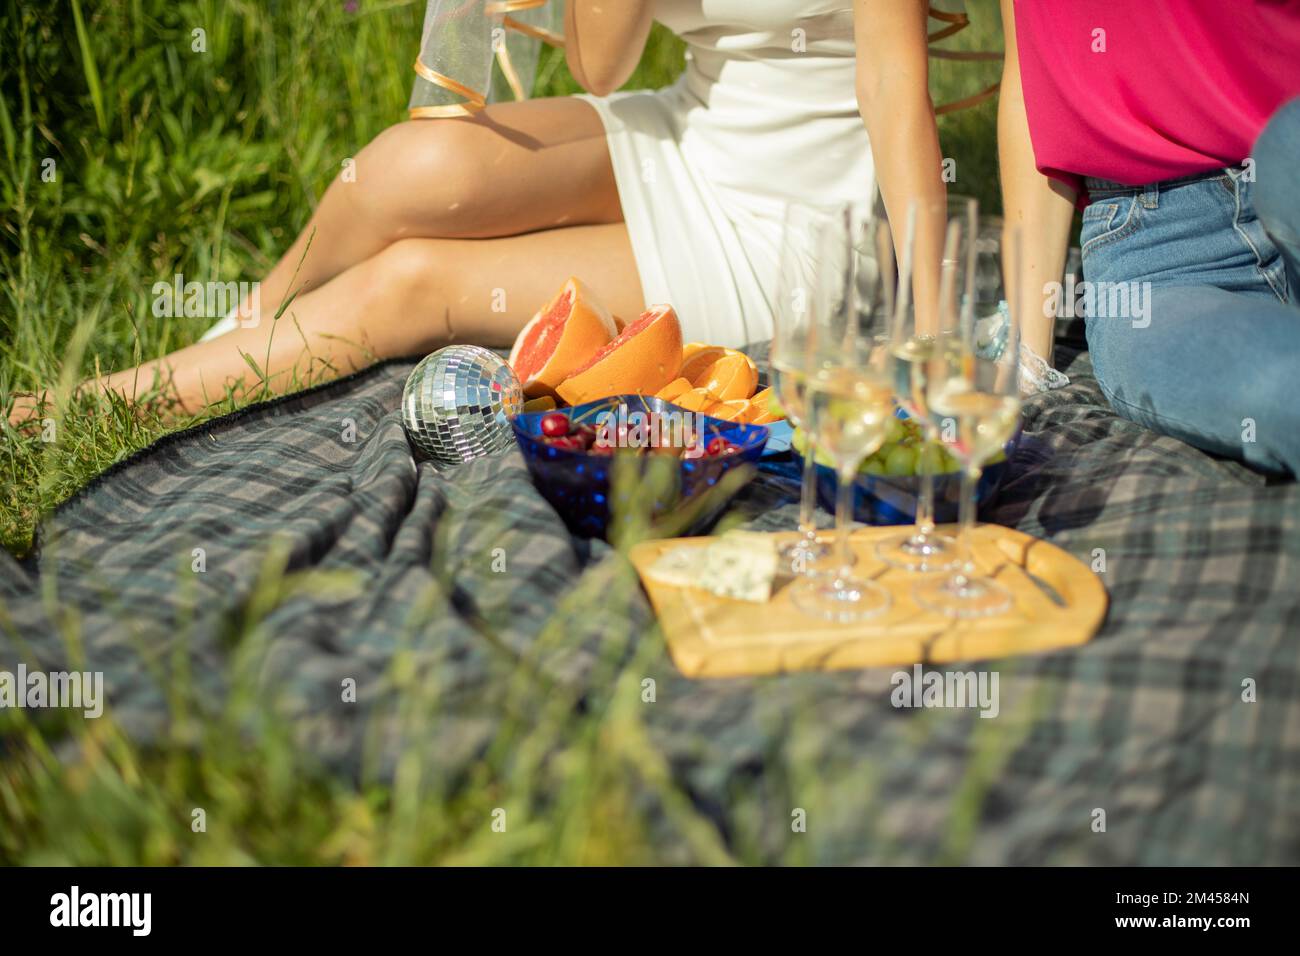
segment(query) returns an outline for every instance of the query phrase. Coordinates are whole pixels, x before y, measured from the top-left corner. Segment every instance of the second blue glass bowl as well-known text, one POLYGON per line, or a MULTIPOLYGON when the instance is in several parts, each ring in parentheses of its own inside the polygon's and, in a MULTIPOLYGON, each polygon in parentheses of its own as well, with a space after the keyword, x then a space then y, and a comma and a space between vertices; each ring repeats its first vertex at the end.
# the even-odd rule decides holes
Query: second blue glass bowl
MULTIPOLYGON (((876 475, 859 472, 854 487, 854 518, 861 522, 878 525, 914 524, 921 480, 919 475, 876 475)), ((997 493, 1021 439, 1022 426, 1018 425, 1016 431, 1004 447, 1005 456, 1002 460, 986 466, 976 487, 975 498, 977 505, 985 504, 997 493)), ((934 511, 936 524, 957 522, 960 490, 960 472, 947 472, 935 476, 934 511)), ((833 514, 838 480, 835 470, 819 462, 816 467, 818 500, 821 505, 833 514)), ((801 475, 804 461, 796 447, 790 450, 801 475)))

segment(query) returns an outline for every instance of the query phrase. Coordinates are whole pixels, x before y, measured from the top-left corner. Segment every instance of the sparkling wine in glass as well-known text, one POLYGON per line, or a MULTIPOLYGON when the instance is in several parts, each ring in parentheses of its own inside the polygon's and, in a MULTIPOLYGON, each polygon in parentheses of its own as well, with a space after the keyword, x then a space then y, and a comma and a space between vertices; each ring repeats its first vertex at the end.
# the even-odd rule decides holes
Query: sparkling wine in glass
POLYGON ((769 360, 774 377, 775 393, 791 425, 801 429, 807 441, 804 447, 799 519, 800 538, 780 550, 781 563, 795 574, 812 573, 817 562, 830 555, 830 547, 817 540, 816 511, 816 450, 815 433, 806 394, 812 343, 812 331, 817 316, 834 307, 837 286, 843 282, 844 254, 835 262, 828 262, 823 254, 827 247, 826 223, 835 219, 836 209, 793 202, 786 208, 774 316, 774 333, 769 360))
MULTIPOLYGON (((963 466, 958 535, 963 551, 963 562, 954 573, 920 582, 913 589, 918 604, 955 617, 970 618, 1002 613, 1012 606, 1011 594, 997 582, 976 573, 970 542, 975 520, 975 490, 986 462, 1002 450, 1015 431, 1020 412, 1018 369, 1021 311, 1011 283, 1007 283, 1009 303, 1005 346, 994 358, 978 347, 972 308, 955 307, 953 290, 963 281, 955 268, 944 268, 945 305, 940 314, 960 346, 934 364, 935 373, 926 384, 930 419, 949 449, 963 466)), ((1019 229, 979 229, 976 253, 978 260, 964 281, 971 282, 976 275, 1015 274, 1019 244, 1019 229)), ((978 297, 972 288, 969 299, 978 297)))
POLYGON ((803 578, 791 586, 794 605, 806 613, 844 623, 881 614, 892 603, 887 591, 874 582, 854 575, 855 560, 850 539, 855 481, 862 461, 882 446, 893 411, 893 390, 889 375, 886 301, 882 273, 870 252, 877 247, 880 220, 870 207, 848 205, 834 208, 825 221, 823 267, 839 280, 810 320, 805 386, 805 412, 818 448, 833 461, 837 477, 836 538, 832 572, 803 578))
MULTIPOLYGON (((978 204, 973 198, 951 194, 943 201, 915 200, 910 206, 900 248, 898 290, 890 330, 890 352, 896 398, 903 411, 919 425, 928 450, 917 458, 920 479, 914 528, 885 539, 877 547, 878 556, 892 566, 919 572, 943 571, 957 566, 961 556, 953 538, 936 532, 934 518, 934 472, 939 460, 929 450, 940 440, 928 414, 927 390, 930 377, 941 372, 947 358, 943 353, 957 347, 956 336, 943 328, 939 318, 941 278, 945 263, 962 271, 959 277, 962 288, 968 284, 978 204)), ((968 305, 954 285, 955 303, 959 309, 968 305)))

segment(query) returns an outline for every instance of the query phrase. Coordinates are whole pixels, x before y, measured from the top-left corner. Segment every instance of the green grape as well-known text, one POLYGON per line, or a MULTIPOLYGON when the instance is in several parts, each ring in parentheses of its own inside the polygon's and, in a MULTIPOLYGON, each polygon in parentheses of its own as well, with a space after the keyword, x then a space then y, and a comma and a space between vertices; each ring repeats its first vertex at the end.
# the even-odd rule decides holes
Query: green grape
POLYGON ((891 449, 885 459, 885 473, 893 476, 905 476, 913 473, 916 458, 915 453, 911 448, 900 444, 891 449))
POLYGON ((934 443, 927 442, 918 448, 916 467, 918 474, 925 473, 934 475, 943 473, 944 469, 943 456, 943 449, 934 443))
MULTIPOLYGON (((803 429, 798 427, 792 430, 791 443, 792 447, 799 453, 801 457, 806 457, 808 444, 806 434, 803 429)), ((834 467, 834 460, 824 451, 818 448, 816 456, 817 463, 828 467, 834 467)))
POLYGON ((866 473, 868 464, 874 463, 881 471, 871 473, 883 473, 884 464, 889 450, 894 446, 886 442, 875 452, 864 460, 859 470, 866 473))
POLYGON ((886 472, 884 461, 878 455, 874 455, 865 460, 860 470, 863 473, 871 475, 884 475, 886 472))
POLYGON ((907 432, 904 422, 895 416, 891 416, 888 420, 886 427, 886 445, 890 445, 901 441, 905 436, 907 432))

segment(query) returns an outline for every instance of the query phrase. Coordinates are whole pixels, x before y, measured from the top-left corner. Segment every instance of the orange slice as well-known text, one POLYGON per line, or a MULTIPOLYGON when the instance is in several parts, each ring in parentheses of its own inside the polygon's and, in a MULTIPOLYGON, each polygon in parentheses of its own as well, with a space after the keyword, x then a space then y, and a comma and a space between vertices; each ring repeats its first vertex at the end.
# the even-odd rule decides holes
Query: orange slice
POLYGON ((703 388, 692 388, 673 399, 673 403, 686 410, 697 412, 703 412, 715 402, 703 388))
POLYGON ((542 411, 548 411, 557 408, 557 404, 555 398, 549 395, 544 395, 525 402, 523 408, 524 413, 530 413, 542 411))
POLYGON ((657 397, 666 401, 673 402, 679 396, 692 388, 691 384, 686 378, 678 377, 656 393, 657 397))
POLYGON ((747 422, 751 406, 750 400, 745 399, 717 401, 705 412, 713 417, 736 422, 747 422))
POLYGON ((684 358, 681 374, 695 386, 704 388, 721 401, 747 399, 753 394, 758 382, 758 370, 752 359, 738 350, 715 346, 702 346, 692 352, 684 358))
POLYGON ((776 401, 773 389, 769 386, 754 394, 750 400, 755 409, 754 416, 751 421, 755 424, 768 424, 772 422, 783 420, 785 417, 776 401))

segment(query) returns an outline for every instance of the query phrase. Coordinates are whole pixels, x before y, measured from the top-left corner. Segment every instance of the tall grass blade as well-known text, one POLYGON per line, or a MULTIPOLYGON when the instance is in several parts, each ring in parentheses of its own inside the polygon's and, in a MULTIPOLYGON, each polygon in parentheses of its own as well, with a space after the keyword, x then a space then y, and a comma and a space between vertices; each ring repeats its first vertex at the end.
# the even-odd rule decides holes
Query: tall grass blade
POLYGON ((83 69, 96 116, 99 129, 102 134, 107 135, 108 129, 107 119, 99 73, 86 28, 79 0, 71 0, 75 27, 83 64, 83 69))

